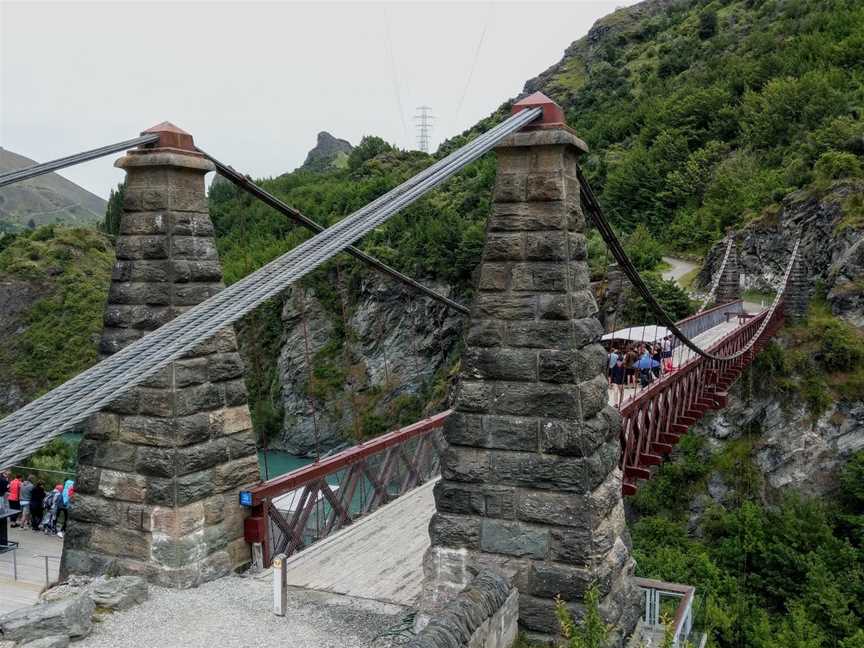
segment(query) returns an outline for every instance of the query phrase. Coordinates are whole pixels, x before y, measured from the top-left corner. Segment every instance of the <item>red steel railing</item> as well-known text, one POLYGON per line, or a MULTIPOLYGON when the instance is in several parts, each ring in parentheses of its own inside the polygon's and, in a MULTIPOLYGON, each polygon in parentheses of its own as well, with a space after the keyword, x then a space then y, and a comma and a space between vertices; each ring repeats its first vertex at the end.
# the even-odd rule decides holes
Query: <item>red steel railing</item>
MULTIPOLYGON (((621 408, 622 421, 621 438, 622 451, 619 465, 623 472, 623 494, 628 495, 636 494, 637 480, 650 478, 650 467, 659 464, 691 426, 695 424, 707 411, 721 409, 727 404, 729 388, 784 322, 782 304, 774 312, 771 320, 757 341, 746 353, 732 360, 709 360, 701 356, 694 356, 675 371, 650 385, 621 408)), ((757 332, 768 312, 756 316, 715 343, 707 350, 716 355, 730 355, 744 348, 757 332)))
POLYGON ((241 502, 252 507, 251 514, 245 521, 245 539, 251 544, 261 543, 263 563, 269 566, 273 557, 281 553, 289 556, 338 530, 437 475, 444 446, 440 429, 452 410, 448 410, 401 429, 386 434, 281 476, 259 484, 241 493, 241 502))

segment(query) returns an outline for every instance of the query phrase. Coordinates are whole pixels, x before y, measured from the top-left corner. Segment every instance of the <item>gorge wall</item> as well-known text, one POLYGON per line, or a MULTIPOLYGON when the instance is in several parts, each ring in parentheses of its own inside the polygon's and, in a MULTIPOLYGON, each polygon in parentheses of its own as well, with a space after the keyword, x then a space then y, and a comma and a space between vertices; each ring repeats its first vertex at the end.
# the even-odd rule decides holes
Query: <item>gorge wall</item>
MULTIPOLYGON (((284 424, 281 437, 272 444, 292 454, 314 456, 316 449, 316 425, 318 450, 323 452, 387 430, 397 423, 406 424, 442 407, 449 388, 450 372, 456 359, 462 328, 462 316, 436 301, 422 297, 395 281, 370 271, 363 273, 356 289, 325 297, 308 288, 294 288, 287 293, 282 312, 284 339, 278 361, 284 424)), ((451 287, 439 282, 428 284, 437 291, 450 297, 451 287)))

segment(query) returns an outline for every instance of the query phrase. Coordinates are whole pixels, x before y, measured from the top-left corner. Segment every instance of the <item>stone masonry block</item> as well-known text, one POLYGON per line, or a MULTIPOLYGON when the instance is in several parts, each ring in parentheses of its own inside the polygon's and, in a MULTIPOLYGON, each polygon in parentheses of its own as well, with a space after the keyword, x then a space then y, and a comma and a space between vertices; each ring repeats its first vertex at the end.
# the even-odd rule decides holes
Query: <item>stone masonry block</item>
POLYGON ((611 431, 606 420, 600 416, 584 421, 579 421, 556 419, 547 419, 540 422, 540 445, 543 452, 578 457, 588 457, 601 444, 605 442, 614 435, 611 431))
POLYGON ((143 503, 146 499, 148 483, 144 476, 113 470, 102 469, 99 478, 98 493, 104 498, 136 503, 143 503))
POLYGON ((548 550, 549 536, 548 528, 537 527, 514 521, 507 521, 488 518, 484 518, 481 523, 480 542, 480 547, 482 551, 540 560, 544 559, 548 550))
MULTIPOLYGON (((574 339, 573 328, 569 322, 563 321, 517 321, 510 324, 505 340, 509 346, 535 348, 571 348, 578 338, 574 339)), ((602 332, 602 326, 598 329, 602 332)))
POLYGON ((214 382, 238 378, 242 378, 245 370, 244 363, 239 353, 218 353, 207 357, 208 367, 207 373, 210 381, 214 382))
POLYGON ((146 304, 159 306, 171 304, 171 293, 170 286, 166 284, 140 283, 127 283, 111 282, 108 298, 111 304, 146 304))
POLYGON ((98 441, 94 439, 83 438, 79 445, 79 461, 88 465, 127 472, 135 471, 137 446, 115 441, 98 441))
POLYGON ((475 549, 479 548, 480 542, 480 520, 472 516, 461 516, 450 514, 435 513, 430 521, 429 530, 430 538, 433 544, 447 547, 475 549))
POLYGON ((567 491, 578 493, 588 493, 596 484, 591 483, 590 476, 586 460, 582 459, 552 455, 542 455, 534 453, 505 451, 501 450, 487 450, 488 469, 494 483, 540 489, 567 491))
POLYGON ((485 412, 491 407, 495 397, 494 394, 493 385, 486 382, 463 379, 456 394, 456 409, 465 412, 485 412))
POLYGON ((488 226, 490 232, 506 232, 552 230, 560 230, 566 227, 568 220, 567 204, 561 201, 542 203, 494 203, 488 226))
POLYGON ((469 346, 486 347, 490 347, 502 345, 504 341, 506 332, 506 327, 505 323, 495 320, 478 320, 470 323, 466 337, 466 342, 469 346))
POLYGON ((173 318, 172 310, 167 306, 160 306, 153 304, 112 304, 106 307, 103 324, 107 327, 116 327, 137 329, 143 331, 154 330, 165 324, 173 318))
POLYGON ((510 279, 510 269, 508 263, 488 263, 481 265, 480 272, 480 278, 478 288, 483 291, 501 291, 505 290, 509 287, 510 279))
POLYGON ((588 496, 583 494, 569 493, 559 493, 542 490, 521 489, 517 490, 517 517, 521 520, 532 523, 553 525, 565 527, 591 527, 591 511, 588 505, 588 496))
POLYGON ((520 381, 533 381, 537 379, 537 353, 529 349, 501 348, 490 349, 478 348, 469 348, 463 353, 462 367, 463 375, 472 379, 493 379, 520 381))
POLYGON ((487 416, 456 412, 450 416, 445 425, 445 437, 450 444, 514 450, 534 451, 538 449, 538 419, 503 416, 487 416))
POLYGON ((172 233, 175 235, 198 236, 209 237, 215 234, 213 225, 207 213, 181 212, 167 212, 171 222, 172 233))
POLYGON ((604 372, 606 357, 606 353, 599 344, 585 347, 578 351, 540 350, 538 359, 539 379, 547 382, 576 384, 590 379, 604 372))
POLYGON ((506 233, 488 232, 484 250, 483 262, 510 261, 518 261, 524 259, 524 242, 523 235, 518 233, 506 233))
POLYGON ((540 416, 562 418, 580 417, 580 409, 578 400, 573 390, 565 387, 544 383, 496 383, 493 389, 492 401, 486 406, 486 411, 490 413, 529 417, 534 416, 540 416))
POLYGON ((172 257, 175 259, 187 259, 199 261, 203 260, 218 259, 218 255, 215 247, 215 241, 210 237, 188 236, 174 236, 172 242, 172 257))
POLYGON ((219 283, 184 283, 174 285, 173 304, 180 306, 193 306, 205 301, 222 290, 222 285, 219 283))
POLYGON ((204 261, 179 259, 170 261, 169 269, 171 273, 171 277, 174 282, 180 284, 190 282, 199 282, 213 284, 218 284, 221 288, 222 276, 221 266, 218 260, 202 260, 204 261))
POLYGON ((128 212, 122 216, 119 229, 119 235, 155 235, 168 233, 168 218, 164 212, 158 212, 128 212))
POLYGON ((608 406, 608 388, 605 376, 599 375, 594 378, 583 382, 579 384, 578 391, 583 415, 585 419, 589 419, 595 416, 604 408, 608 406))
POLYGON ((168 241, 166 237, 157 235, 151 236, 143 235, 141 236, 124 236, 118 238, 116 246, 116 258, 122 260, 155 259, 165 259, 169 258, 168 241))
POLYGON ((472 484, 443 480, 439 480, 434 489, 437 510, 443 513, 450 513, 462 515, 478 515, 499 518, 512 519, 515 514, 515 488, 510 488, 484 484, 472 484))
POLYGON ((566 269, 557 264, 535 263, 514 263, 511 272, 511 288, 515 291, 553 292, 566 291, 566 269))
POLYGON ((119 527, 109 527, 100 524, 94 525, 89 543, 89 549, 104 554, 115 556, 122 556, 140 560, 148 560, 150 552, 149 544, 145 535, 119 527))
POLYGON ((94 440, 105 441, 118 438, 119 432, 120 419, 119 415, 105 412, 99 412, 91 417, 88 422, 87 438, 94 440))
POLYGON ((563 174, 559 171, 554 171, 550 172, 544 172, 528 173, 526 180, 526 200, 529 202, 543 202, 563 200, 565 196, 565 187, 563 174))
POLYGON ((570 566, 558 563, 548 563, 532 562, 529 567, 518 574, 514 583, 521 593, 550 599, 559 596, 570 600, 582 597, 592 584, 593 576, 592 572, 584 568, 570 566))
POLYGON ((497 174, 493 197, 494 202, 519 202, 524 200, 526 196, 526 176, 521 173, 510 173, 504 172, 497 174))
POLYGON ((453 445, 446 448, 442 456, 442 475, 445 479, 460 482, 487 482, 492 474, 490 464, 491 451, 487 450, 453 445))
POLYGON ((112 281, 129 282, 161 282, 168 281, 171 275, 171 264, 169 260, 120 260, 116 261, 112 271, 112 281))
POLYGON ((566 232, 562 231, 548 231, 544 232, 529 232, 524 235, 524 258, 529 261, 554 261, 558 262, 567 260, 566 232))

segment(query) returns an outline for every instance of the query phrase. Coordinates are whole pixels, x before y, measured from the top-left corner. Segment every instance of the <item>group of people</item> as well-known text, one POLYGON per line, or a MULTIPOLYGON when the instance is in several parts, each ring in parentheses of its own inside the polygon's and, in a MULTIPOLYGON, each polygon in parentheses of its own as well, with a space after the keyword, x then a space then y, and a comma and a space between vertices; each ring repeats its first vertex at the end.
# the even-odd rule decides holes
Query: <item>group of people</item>
POLYGON ((68 516, 68 510, 74 498, 74 480, 66 480, 64 484, 57 484, 50 491, 46 491, 42 482, 35 479, 34 475, 29 475, 22 479, 20 475, 10 475, 6 473, 0 473, 0 510, 18 511, 10 517, 11 528, 26 528, 63 537, 68 516))
POLYGON ((613 343, 608 354, 608 380, 611 387, 617 391, 617 406, 622 404, 625 386, 631 386, 635 388, 637 384, 642 387, 646 387, 655 380, 659 379, 664 374, 673 370, 672 358, 673 342, 672 336, 666 336, 661 341, 652 343, 627 343, 622 346, 613 343))

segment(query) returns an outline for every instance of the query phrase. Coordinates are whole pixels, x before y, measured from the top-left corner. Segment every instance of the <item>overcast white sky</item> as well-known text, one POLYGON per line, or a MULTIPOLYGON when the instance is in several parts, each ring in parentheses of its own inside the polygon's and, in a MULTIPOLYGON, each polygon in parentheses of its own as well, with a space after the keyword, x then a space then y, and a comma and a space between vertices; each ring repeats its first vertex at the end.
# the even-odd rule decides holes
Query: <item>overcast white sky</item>
MULTIPOLYGON (((396 2, 171 2, 15 2, 0 0, 0 146, 42 161, 136 136, 143 129, 167 119, 193 134, 197 144, 225 162, 256 177, 277 175, 300 165, 322 129, 356 144, 364 134, 376 134, 403 148, 415 148, 414 112, 417 105, 430 105, 436 118, 433 145, 469 126, 521 91, 523 83, 559 60, 568 44, 585 34, 596 19, 635 0, 572 0, 568 2, 396 2)), ((104 197, 123 176, 108 157, 64 171, 67 178, 104 197)))

